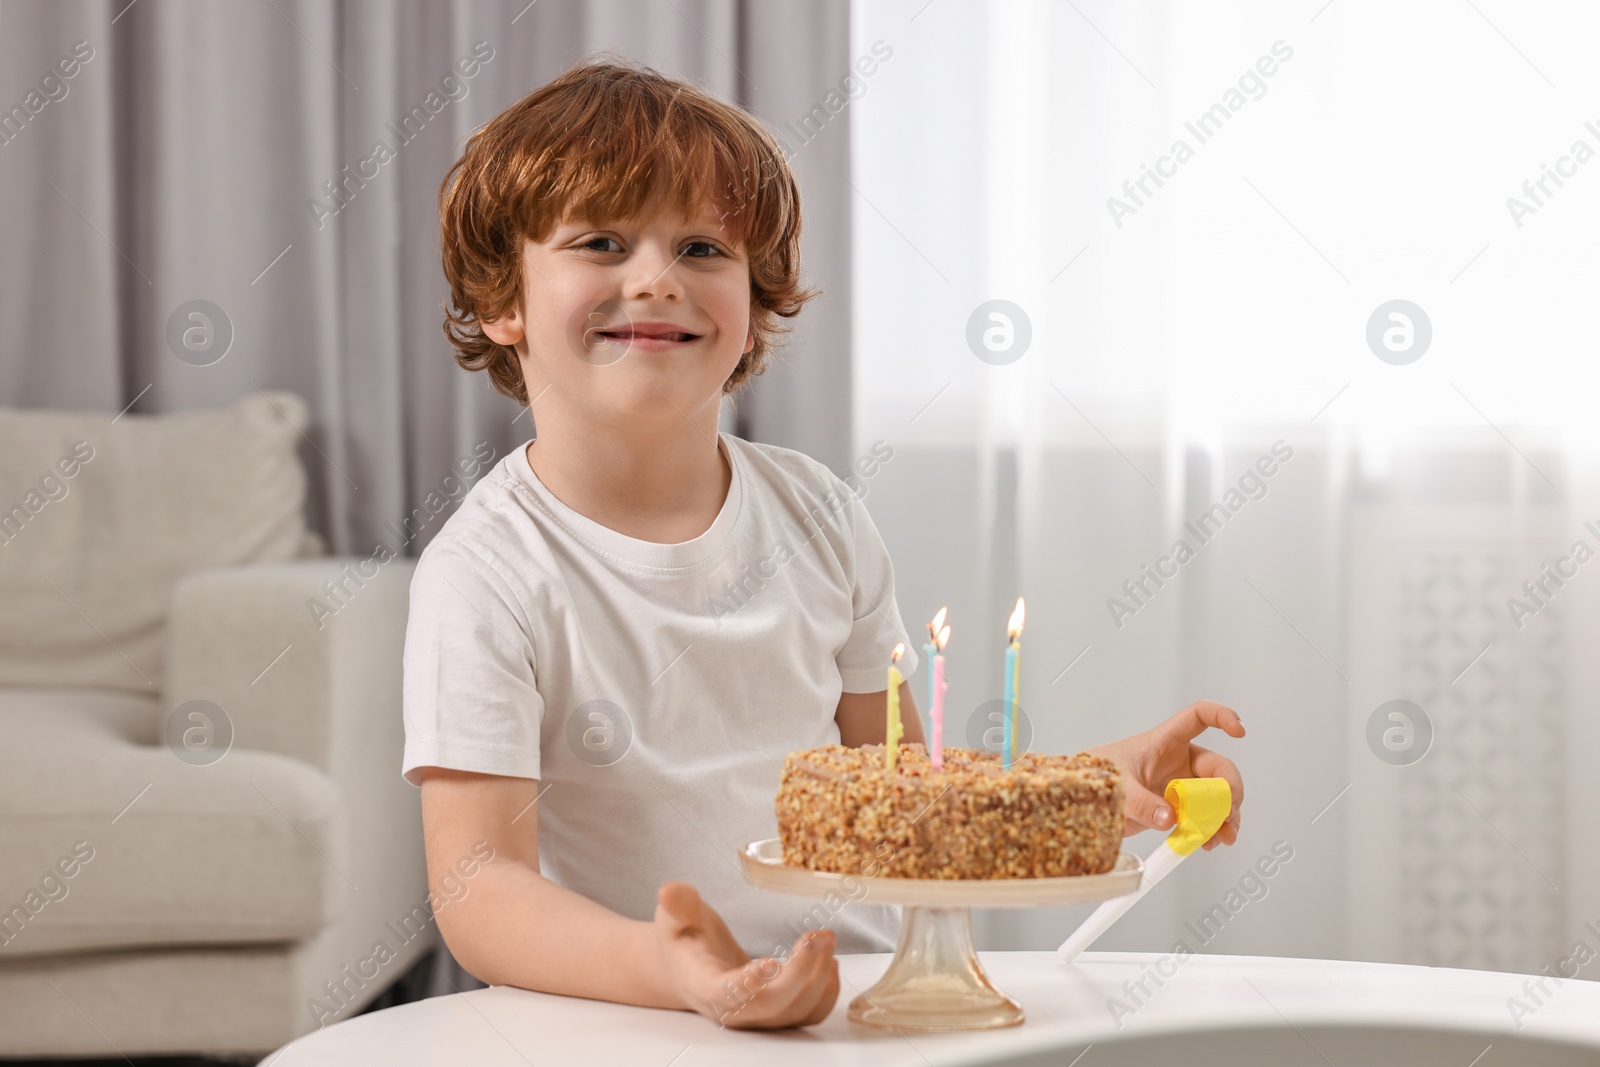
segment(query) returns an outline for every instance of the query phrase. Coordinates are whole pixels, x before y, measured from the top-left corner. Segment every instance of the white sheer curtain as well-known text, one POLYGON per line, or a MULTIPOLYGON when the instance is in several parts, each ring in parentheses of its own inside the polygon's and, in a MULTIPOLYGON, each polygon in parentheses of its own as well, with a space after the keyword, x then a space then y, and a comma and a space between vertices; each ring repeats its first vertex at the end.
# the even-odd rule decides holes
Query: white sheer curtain
MULTIPOLYGON (((1600 605, 1600 563, 1562 562, 1563 584, 1522 592, 1580 540, 1600 551, 1592 406, 1600 379, 1589 306, 1599 280, 1600 114, 1584 46, 1600 29, 1600 11, 1576 4, 1330 4, 873 3, 856 5, 853 52, 883 40, 894 55, 855 106, 856 451, 894 452, 863 485, 897 564, 901 610, 912 627, 951 606, 947 738, 1000 696, 1004 620, 1019 593, 1029 598, 1021 692, 1042 751, 1072 751, 1148 727, 1201 696, 1236 707, 1250 735, 1199 739, 1241 764, 1247 792, 1241 841, 1188 863, 1095 947, 1303 955, 1570 973, 1575 942, 1599 953, 1600 873, 1586 831, 1588 755, 1600 749, 1593 709, 1600 685, 1585 649, 1600 605), (999 299, 1022 309, 990 324, 1029 324, 1028 349, 1013 361, 968 343, 973 313, 999 299), (1281 840, 1294 855, 1263 879, 1254 866, 1281 840), (1410 351, 1385 348, 1383 331, 1410 328, 1410 351), (1422 709, 1392 720, 1391 699, 1422 709), (1511 597, 1537 610, 1513 619, 1511 597)), ((980 942, 992 948, 1053 948, 1088 909, 980 913, 980 942)))

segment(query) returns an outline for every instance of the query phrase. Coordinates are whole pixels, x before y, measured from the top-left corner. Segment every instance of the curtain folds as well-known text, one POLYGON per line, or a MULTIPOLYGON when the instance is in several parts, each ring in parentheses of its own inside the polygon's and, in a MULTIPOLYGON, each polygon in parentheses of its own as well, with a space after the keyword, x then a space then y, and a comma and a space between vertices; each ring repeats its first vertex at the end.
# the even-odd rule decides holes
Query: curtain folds
MULTIPOLYGON (((808 280, 826 289, 796 322, 777 363, 723 414, 723 429, 804 451, 847 475, 849 444, 849 117, 830 97, 848 64, 848 0, 775 5, 747 0, 615 0, 536 4, 521 0, 287 0, 244 4, 172 0, 17 0, 0 5, 0 108, 12 113, 0 130, 0 405, 149 414, 223 405, 258 390, 291 389, 309 400, 315 423, 301 452, 311 480, 310 520, 335 553, 370 556, 381 541, 399 555, 416 556, 467 489, 455 476, 462 461, 495 461, 535 434, 526 413, 456 366, 440 328, 445 288, 439 264, 437 190, 472 130, 588 53, 605 50, 699 84, 766 121, 792 153, 805 204, 803 260, 808 280)), ((422 984, 428 994, 480 986, 444 953, 422 984)))
POLYGON ((777 364, 724 413, 724 428, 805 451, 845 474, 849 439, 848 115, 831 116, 803 143, 782 125, 821 104, 847 67, 848 3, 768 5, 735 0, 631 1, 530 5, 525 0, 215 3, 168 0, 7 3, 0 15, 3 107, 23 106, 42 78, 54 77, 38 112, 8 126, 0 151, 0 225, 8 251, 0 266, 0 405, 154 413, 221 404, 259 389, 290 388, 309 399, 316 423, 302 452, 312 479, 311 519, 336 552, 369 555, 381 539, 402 555, 416 555, 447 517, 457 463, 489 450, 496 459, 534 434, 526 415, 454 364, 443 335, 436 198, 442 176, 473 129, 589 52, 605 50, 700 84, 763 119, 792 151, 804 198, 806 278, 826 291, 797 321, 777 364), (211 349, 191 352, 168 340, 192 326, 215 331, 211 349), (51 74, 79 42, 86 56, 71 79, 51 74))

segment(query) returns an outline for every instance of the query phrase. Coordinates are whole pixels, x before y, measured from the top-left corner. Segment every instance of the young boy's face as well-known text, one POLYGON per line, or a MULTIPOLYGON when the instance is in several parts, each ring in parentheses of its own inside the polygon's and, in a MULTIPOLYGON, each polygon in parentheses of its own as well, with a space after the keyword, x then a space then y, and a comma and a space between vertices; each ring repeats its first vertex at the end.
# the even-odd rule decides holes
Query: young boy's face
POLYGON ((497 343, 516 346, 536 420, 547 402, 578 420, 611 427, 617 431, 674 425, 671 420, 686 418, 703 433, 715 428, 722 386, 756 339, 750 324, 750 274, 744 249, 734 244, 717 211, 709 207, 696 218, 674 217, 670 210, 627 220, 592 221, 568 217, 542 242, 524 241, 522 267, 523 305, 501 321, 483 323, 484 332, 497 343), (694 335, 686 340, 660 336, 674 331, 694 335))

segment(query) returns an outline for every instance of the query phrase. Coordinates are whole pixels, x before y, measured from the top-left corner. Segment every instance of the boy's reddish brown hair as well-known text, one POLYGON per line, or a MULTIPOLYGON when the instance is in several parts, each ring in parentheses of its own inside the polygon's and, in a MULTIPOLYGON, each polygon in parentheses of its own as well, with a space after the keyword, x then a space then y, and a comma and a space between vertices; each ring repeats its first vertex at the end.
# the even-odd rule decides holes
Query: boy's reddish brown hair
POLYGON ((723 385, 723 394, 732 393, 765 368, 782 319, 794 317, 817 292, 801 288, 799 277, 801 218, 799 189, 777 141, 750 115, 691 84, 603 57, 586 59, 503 111, 472 135, 440 187, 441 249, 451 298, 445 307, 444 332, 456 350, 455 361, 466 370, 487 370, 495 389, 525 406, 529 400, 515 349, 492 342, 480 326, 522 306, 521 253, 523 239, 542 242, 569 214, 603 223, 637 216, 660 193, 661 205, 693 218, 709 203, 717 207, 731 239, 745 248, 750 270, 751 320, 756 342, 723 385))

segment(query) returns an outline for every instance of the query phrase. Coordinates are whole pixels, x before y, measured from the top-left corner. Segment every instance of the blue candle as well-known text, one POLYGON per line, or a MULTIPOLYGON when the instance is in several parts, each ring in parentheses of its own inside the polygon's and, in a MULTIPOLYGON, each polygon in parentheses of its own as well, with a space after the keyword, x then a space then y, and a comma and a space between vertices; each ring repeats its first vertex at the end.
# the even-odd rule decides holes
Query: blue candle
POLYGON ((1007 625, 1008 642, 1004 666, 1004 727, 1002 743, 1002 770, 1010 770, 1015 754, 1015 744, 1020 648, 1019 639, 1024 620, 1024 601, 1020 596, 1007 625))

